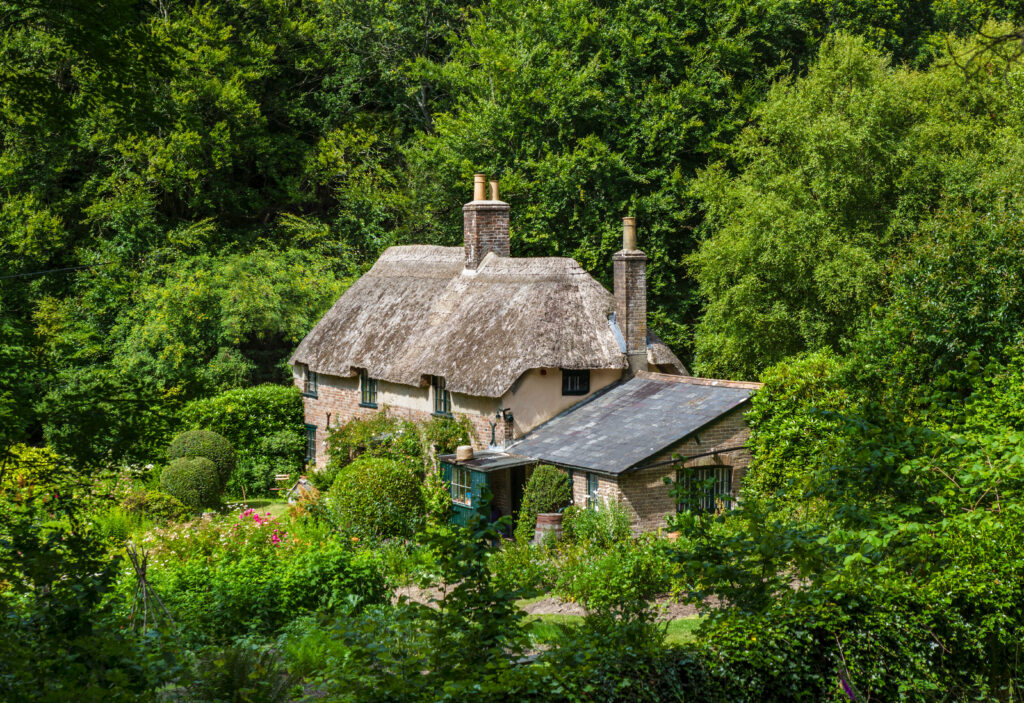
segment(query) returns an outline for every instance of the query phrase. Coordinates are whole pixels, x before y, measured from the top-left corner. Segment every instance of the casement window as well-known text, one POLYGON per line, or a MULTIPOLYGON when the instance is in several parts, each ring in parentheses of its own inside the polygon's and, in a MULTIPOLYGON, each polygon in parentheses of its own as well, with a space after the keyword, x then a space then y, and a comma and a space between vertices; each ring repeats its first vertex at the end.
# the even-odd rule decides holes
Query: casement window
POLYGON ((562 396, 584 395, 588 394, 590 390, 590 370, 586 369, 582 370, 576 370, 562 369, 562 396))
POLYGON ((471 471, 467 468, 453 464, 451 474, 451 496, 454 503, 466 506, 471 506, 472 499, 471 478, 471 471))
POLYGON ((312 466, 316 465, 316 440, 317 428, 315 425, 305 424, 306 436, 306 455, 305 459, 306 463, 312 466))
POLYGON ((306 396, 316 398, 318 395, 318 385, 317 374, 309 369, 308 365, 304 364, 298 364, 302 380, 302 394, 306 396))
POLYGON ((587 496, 586 500, 588 508, 594 508, 599 507, 599 479, 597 475, 589 472, 586 474, 587 496))
POLYGON ((360 371, 360 380, 361 398, 360 405, 364 407, 377 408, 377 379, 371 378, 366 370, 360 371))
POLYGON ((446 389, 445 378, 436 376, 432 378, 432 385, 434 400, 434 414, 447 417, 451 417, 451 398, 450 394, 446 389))
POLYGON ((716 512, 720 505, 727 510, 732 508, 731 487, 732 469, 728 466, 712 466, 688 468, 677 471, 677 483, 681 488, 679 503, 677 505, 677 511, 690 510, 696 513, 716 512))

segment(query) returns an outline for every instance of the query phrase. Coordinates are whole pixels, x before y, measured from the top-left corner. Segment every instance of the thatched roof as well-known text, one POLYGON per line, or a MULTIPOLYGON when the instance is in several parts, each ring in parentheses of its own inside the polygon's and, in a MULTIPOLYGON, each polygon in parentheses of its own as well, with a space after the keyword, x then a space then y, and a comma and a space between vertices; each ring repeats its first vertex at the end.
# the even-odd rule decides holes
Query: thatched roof
MULTIPOLYGON (((527 369, 554 367, 574 369, 623 369, 627 365, 610 318, 615 306, 612 295, 573 260, 565 258, 510 258, 489 254, 475 271, 464 269, 464 248, 417 245, 388 248, 367 274, 353 284, 302 341, 289 361, 306 364, 315 372, 348 377, 365 368, 371 377, 408 385, 425 385, 431 376, 444 376, 448 390, 479 396, 500 397, 527 369)), ((649 346, 649 356, 664 360, 670 356, 685 374, 682 365, 659 340, 649 346)))

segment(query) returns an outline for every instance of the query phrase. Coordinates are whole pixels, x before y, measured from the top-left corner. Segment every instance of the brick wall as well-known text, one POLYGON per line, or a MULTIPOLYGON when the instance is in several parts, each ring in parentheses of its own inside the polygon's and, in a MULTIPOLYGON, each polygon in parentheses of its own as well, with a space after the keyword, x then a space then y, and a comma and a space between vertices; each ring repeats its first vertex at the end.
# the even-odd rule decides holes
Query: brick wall
MULTIPOLYGON (((416 422, 427 422, 433 417, 432 413, 422 409, 380 404, 378 408, 362 407, 358 376, 348 378, 320 374, 318 378, 317 397, 303 396, 305 423, 316 426, 316 468, 323 468, 327 461, 328 412, 330 416, 330 428, 342 426, 352 419, 376 415, 385 406, 389 415, 416 422)), ((457 395, 453 394, 453 404, 456 416, 465 414, 473 429, 473 446, 479 450, 489 445, 491 435, 491 422, 495 421, 493 414, 463 413, 458 409, 470 403, 462 403, 457 395)), ((501 441, 506 423, 499 421, 496 430, 497 440, 501 441)), ((302 390, 302 377, 295 375, 294 382, 302 390)), ((483 407, 487 404, 477 404, 483 407)))
POLYGON ((493 251, 498 255, 506 257, 510 256, 509 214, 510 204, 499 201, 472 201, 463 205, 464 219, 464 240, 467 268, 476 269, 479 264, 488 252, 493 251))
MULTIPOLYGON (((631 516, 633 531, 637 533, 651 531, 666 527, 665 517, 676 511, 674 499, 670 495, 671 486, 664 483, 665 476, 675 481, 677 467, 670 465, 628 473, 618 477, 611 489, 615 498, 625 505, 631 516)), ((708 452, 716 448, 722 449, 745 445, 749 437, 749 428, 743 418, 748 406, 744 406, 724 417, 697 435, 651 459, 647 463, 657 463, 673 459, 676 455, 691 456, 708 452)), ((749 450, 734 451, 693 460, 687 466, 700 466, 723 465, 730 467, 732 474, 731 486, 733 499, 737 500, 743 479, 751 459, 749 450)))
POLYGON ((647 366, 646 345, 647 330, 646 315, 646 267, 647 257, 643 252, 622 250, 613 255, 613 277, 616 308, 616 320, 624 336, 631 371, 646 370, 647 366))

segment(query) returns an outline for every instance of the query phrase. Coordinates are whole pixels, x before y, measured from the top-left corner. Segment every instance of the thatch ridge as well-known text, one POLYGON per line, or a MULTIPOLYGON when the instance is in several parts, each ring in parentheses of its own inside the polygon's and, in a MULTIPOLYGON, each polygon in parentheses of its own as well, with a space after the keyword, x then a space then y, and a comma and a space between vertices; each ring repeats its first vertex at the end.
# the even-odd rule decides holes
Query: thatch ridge
MULTIPOLYGON (((464 248, 418 245, 389 247, 370 270, 349 288, 298 346, 290 363, 304 363, 318 373, 349 377, 364 368, 374 378, 409 385, 424 385, 431 376, 443 376, 450 391, 488 397, 500 397, 523 373, 532 368, 621 369, 627 365, 608 320, 614 309, 614 297, 573 259, 554 257, 511 258, 488 254, 475 271, 464 269, 464 248)), ((652 353, 668 365, 682 365, 663 344, 652 353)))

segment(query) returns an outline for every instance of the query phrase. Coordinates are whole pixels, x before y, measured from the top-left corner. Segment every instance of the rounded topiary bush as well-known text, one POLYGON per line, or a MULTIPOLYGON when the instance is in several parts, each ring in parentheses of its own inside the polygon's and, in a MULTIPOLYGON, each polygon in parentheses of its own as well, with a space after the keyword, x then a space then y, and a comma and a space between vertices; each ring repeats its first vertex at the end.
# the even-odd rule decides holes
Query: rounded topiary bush
POLYGON ((168 449, 168 458, 172 460, 180 458, 205 458, 213 462, 217 470, 220 486, 224 487, 227 483, 235 466, 236 461, 234 449, 230 441, 221 435, 207 430, 194 430, 179 434, 172 440, 168 449))
POLYGON ((363 455, 340 470, 328 494, 328 503, 331 514, 340 529, 354 535, 364 537, 411 537, 423 524, 425 509, 421 488, 422 478, 414 466, 391 459, 363 455))
POLYGON ((204 457, 182 457, 172 460, 162 473, 160 481, 162 490, 181 501, 184 505, 194 508, 210 507, 216 504, 222 489, 217 467, 212 461, 204 457))

